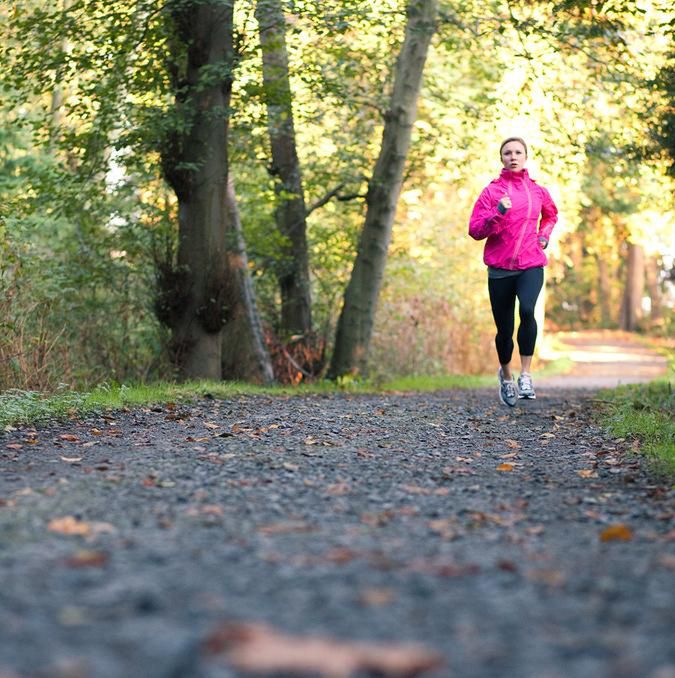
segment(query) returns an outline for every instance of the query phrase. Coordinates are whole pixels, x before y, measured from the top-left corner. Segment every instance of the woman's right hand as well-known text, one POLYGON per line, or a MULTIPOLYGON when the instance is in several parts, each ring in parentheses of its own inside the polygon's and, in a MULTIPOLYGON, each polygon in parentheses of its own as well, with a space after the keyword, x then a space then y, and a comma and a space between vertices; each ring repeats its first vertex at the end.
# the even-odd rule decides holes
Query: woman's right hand
POLYGON ((504 195, 498 203, 498 207, 499 211, 503 214, 512 207, 512 203, 510 198, 508 195, 504 195))

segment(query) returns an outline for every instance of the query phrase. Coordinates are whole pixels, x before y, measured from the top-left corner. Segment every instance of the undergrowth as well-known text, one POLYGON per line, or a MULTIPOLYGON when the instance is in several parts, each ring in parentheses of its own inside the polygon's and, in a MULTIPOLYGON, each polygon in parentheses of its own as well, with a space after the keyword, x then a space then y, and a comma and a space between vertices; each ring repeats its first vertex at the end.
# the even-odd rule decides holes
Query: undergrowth
POLYGON ((675 400, 671 381, 658 380, 647 384, 627 385, 608 391, 603 392, 602 397, 608 403, 601 416, 602 423, 614 436, 639 440, 642 450, 656 469, 675 479, 675 400))

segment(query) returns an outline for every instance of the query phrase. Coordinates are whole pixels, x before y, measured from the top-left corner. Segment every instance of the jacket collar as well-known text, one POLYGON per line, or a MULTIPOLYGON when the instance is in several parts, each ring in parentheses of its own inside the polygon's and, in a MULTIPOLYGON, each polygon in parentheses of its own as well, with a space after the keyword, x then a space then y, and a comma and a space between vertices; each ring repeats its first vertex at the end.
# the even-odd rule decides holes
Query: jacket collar
POLYGON ((515 172, 507 169, 506 168, 502 168, 500 176, 502 178, 510 180, 522 180, 529 179, 529 175, 526 168, 519 172, 515 172))

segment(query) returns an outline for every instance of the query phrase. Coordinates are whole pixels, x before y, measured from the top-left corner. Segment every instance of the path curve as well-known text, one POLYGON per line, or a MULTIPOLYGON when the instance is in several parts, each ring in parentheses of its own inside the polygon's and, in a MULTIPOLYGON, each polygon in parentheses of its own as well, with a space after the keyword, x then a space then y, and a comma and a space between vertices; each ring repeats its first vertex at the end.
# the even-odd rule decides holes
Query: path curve
POLYGON ((668 359, 647 346, 634 335, 626 332, 603 330, 591 331, 557 333, 554 338, 555 349, 543 347, 540 353, 543 359, 550 360, 567 357, 572 361, 573 367, 567 374, 548 377, 540 377, 536 379, 536 386, 542 394, 550 390, 563 388, 588 389, 613 388, 622 384, 645 383, 664 376, 668 373, 668 359))

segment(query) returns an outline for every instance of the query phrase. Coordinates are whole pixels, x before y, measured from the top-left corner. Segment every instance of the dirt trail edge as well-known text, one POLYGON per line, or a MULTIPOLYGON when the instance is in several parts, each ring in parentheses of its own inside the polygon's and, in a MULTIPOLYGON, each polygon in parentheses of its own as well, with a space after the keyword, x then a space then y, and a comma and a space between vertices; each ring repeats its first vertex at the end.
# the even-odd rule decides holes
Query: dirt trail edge
MULTIPOLYGON (((444 676, 537 678, 610 677, 673 678, 675 667, 675 492, 646 473, 626 441, 610 440, 590 422, 588 392, 554 389, 546 396, 510 409, 498 405, 492 391, 278 398, 244 397, 222 402, 207 399, 188 408, 159 408, 87 420, 56 429, 6 433, 1 445, 0 514, 0 676, 27 678, 206 678, 277 674, 283 647, 269 631, 256 652, 241 647, 256 634, 242 623, 261 623, 297 638, 301 654, 306 638, 317 636, 343 644, 306 645, 316 675, 444 676), (408 664, 411 644, 443 660, 408 664), (377 643, 370 665, 353 641, 377 643), (359 654, 353 671, 336 661, 350 652, 359 654), (257 675, 251 654, 268 662, 257 675)), ((309 675, 288 669, 284 675, 309 675)))

